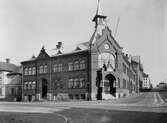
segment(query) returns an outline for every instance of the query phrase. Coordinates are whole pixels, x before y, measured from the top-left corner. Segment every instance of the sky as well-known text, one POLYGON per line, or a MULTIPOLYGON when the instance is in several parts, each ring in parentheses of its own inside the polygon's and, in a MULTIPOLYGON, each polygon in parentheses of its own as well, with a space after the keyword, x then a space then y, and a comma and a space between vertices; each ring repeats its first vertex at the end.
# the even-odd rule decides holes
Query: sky
MULTIPOLYGON (((50 52, 54 53, 53 49, 56 47, 57 42, 62 41, 64 49, 68 50, 72 50, 72 46, 78 44, 82 42, 89 41, 92 34, 94 30, 94 24, 92 20, 95 14, 97 6, 97 0, 0 0, 0 61, 5 61, 6 58, 10 58, 12 63, 18 64, 22 61, 27 60, 31 58, 33 54, 36 56, 38 55, 42 46, 44 45, 46 50, 50 52)), ((144 66, 144 71, 149 74, 154 85, 164 80, 167 80, 167 47, 167 0, 101 0, 100 3, 103 14, 107 16, 108 27, 112 30, 112 34, 115 34, 118 18, 120 18, 118 26, 116 35, 114 36, 118 43, 124 48, 124 52, 133 55, 141 55, 141 60, 144 66)))

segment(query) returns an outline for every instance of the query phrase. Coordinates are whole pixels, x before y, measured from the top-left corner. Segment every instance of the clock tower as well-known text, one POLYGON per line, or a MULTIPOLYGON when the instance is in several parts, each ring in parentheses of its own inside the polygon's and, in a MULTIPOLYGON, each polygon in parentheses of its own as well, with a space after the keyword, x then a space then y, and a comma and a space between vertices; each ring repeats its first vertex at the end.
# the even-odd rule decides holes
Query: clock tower
POLYGON ((106 22, 106 20, 107 16, 103 15, 101 9, 100 4, 100 0, 98 0, 98 3, 96 13, 92 21, 95 23, 95 29, 93 34, 91 38, 89 43, 90 49, 91 72, 90 76, 91 86, 91 99, 93 100, 100 99, 98 100, 105 99, 115 99, 116 97, 116 85, 117 79, 119 75, 117 69, 118 71, 118 55, 121 50, 122 50, 118 43, 117 43, 111 33, 111 31, 108 26, 106 22))

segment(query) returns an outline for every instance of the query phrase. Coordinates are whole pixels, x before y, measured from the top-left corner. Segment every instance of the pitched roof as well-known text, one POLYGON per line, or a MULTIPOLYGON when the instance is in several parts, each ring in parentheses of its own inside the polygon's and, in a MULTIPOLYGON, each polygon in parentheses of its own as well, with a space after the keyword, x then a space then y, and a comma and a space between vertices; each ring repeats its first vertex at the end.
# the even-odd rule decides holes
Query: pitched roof
POLYGON ((16 72, 17 68, 17 66, 13 64, 4 62, 0 62, 0 71, 14 72, 16 72))
POLYGON ((78 49, 83 50, 89 49, 89 42, 84 42, 77 45, 77 47, 78 49))

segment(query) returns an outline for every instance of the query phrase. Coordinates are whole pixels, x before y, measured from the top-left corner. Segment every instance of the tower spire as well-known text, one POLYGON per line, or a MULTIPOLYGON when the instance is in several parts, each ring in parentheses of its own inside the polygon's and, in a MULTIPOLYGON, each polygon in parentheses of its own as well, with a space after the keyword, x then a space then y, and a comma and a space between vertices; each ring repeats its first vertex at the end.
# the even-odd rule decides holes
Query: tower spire
POLYGON ((92 21, 95 22, 95 28, 97 28, 97 25, 102 24, 103 21, 104 23, 104 18, 105 20, 107 16, 104 16, 102 13, 102 11, 100 5, 100 0, 98 0, 97 8, 96 13, 96 14, 93 19, 92 21))
POLYGON ((98 0, 97 11, 96 10, 96 15, 102 15, 102 13, 100 5, 100 0, 98 0))

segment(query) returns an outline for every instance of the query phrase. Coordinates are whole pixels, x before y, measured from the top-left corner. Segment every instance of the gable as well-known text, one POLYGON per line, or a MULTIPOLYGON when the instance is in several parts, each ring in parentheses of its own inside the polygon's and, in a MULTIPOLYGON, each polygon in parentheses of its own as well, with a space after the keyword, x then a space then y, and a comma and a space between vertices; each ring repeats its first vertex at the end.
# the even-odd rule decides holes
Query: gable
POLYGON ((46 52, 43 46, 37 58, 38 59, 43 59, 51 57, 46 53, 46 52))
POLYGON ((112 36, 110 29, 107 27, 105 27, 102 31, 102 35, 96 34, 97 35, 93 34, 94 36, 94 40, 96 41, 94 41, 92 49, 98 52, 109 51, 110 51, 115 54, 116 52, 120 52, 122 51, 122 47, 119 46, 119 45, 112 36), (109 49, 106 48, 109 47, 109 49))

